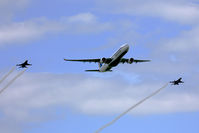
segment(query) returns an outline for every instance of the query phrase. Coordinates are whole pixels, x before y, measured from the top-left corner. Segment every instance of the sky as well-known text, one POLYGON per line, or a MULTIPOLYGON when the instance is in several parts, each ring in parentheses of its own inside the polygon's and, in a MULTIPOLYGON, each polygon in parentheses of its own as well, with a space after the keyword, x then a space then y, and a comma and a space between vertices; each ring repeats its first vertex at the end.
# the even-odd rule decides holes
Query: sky
MULTIPOLYGON (((199 91, 197 82, 199 78, 199 58, 198 54, 199 50, 199 0, 94 0, 59 0, 55 1, 43 0, 0 0, 0 78, 7 74, 15 65, 25 61, 27 59, 33 65, 0 95, 0 131, 4 133, 52 133, 56 132, 61 133, 92 133, 105 124, 112 120, 121 113, 168 82, 177 78, 182 77, 185 83, 183 85, 175 86, 170 85, 158 94, 139 106, 123 117, 113 125, 103 130, 102 133, 130 133, 134 132, 141 133, 159 133, 180 133, 198 133, 199 129, 198 125, 199 121, 199 91), (64 58, 72 59, 97 58, 110 57, 119 47, 125 43, 129 44, 130 48, 124 58, 147 59, 151 59, 150 63, 119 64, 117 67, 113 68, 113 72, 99 73, 88 73, 83 70, 90 69, 97 69, 98 65, 94 63, 64 62, 64 58)), ((17 68, 7 79, 0 84, 0 89, 4 87, 8 82, 22 70, 17 68)))

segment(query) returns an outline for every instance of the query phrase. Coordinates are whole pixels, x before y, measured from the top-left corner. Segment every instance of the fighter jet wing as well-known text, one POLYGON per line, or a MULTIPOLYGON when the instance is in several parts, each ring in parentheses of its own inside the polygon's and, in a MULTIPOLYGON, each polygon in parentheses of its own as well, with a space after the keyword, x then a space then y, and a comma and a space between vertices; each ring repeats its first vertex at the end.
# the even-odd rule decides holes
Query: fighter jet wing
POLYGON ((63 59, 66 61, 72 61, 85 62, 96 62, 94 63, 99 62, 100 62, 100 59, 63 59))
POLYGON ((150 60, 140 60, 131 58, 127 59, 128 58, 123 58, 119 61, 122 63, 131 63, 136 62, 134 63, 145 62, 150 62, 150 60))

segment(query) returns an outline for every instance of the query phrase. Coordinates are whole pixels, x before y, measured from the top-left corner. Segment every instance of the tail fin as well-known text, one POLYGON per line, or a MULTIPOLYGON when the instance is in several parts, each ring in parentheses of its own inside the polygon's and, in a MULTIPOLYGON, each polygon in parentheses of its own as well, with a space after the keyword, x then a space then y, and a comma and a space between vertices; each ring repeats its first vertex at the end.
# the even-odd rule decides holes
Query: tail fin
POLYGON ((98 70, 84 70, 87 72, 101 72, 98 70))

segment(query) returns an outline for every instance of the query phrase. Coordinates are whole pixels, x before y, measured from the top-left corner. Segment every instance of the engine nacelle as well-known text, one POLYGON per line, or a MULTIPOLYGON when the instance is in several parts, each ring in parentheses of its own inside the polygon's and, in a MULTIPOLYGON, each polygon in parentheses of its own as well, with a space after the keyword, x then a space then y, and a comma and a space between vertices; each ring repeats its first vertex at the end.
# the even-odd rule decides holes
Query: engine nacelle
POLYGON ((133 60, 135 59, 131 58, 129 60, 128 58, 128 63, 131 64, 135 61, 133 60))
POLYGON ((103 57, 103 58, 100 59, 100 63, 106 63, 106 61, 107 59, 103 57))

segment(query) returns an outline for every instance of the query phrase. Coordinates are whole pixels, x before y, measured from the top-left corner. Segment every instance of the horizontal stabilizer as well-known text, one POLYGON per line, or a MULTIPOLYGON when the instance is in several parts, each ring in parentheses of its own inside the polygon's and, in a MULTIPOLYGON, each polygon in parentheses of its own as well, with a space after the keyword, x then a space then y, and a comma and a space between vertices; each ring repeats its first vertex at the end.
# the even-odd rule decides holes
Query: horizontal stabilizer
POLYGON ((96 69, 97 70, 86 70, 84 71, 91 72, 100 72, 100 71, 96 69))

